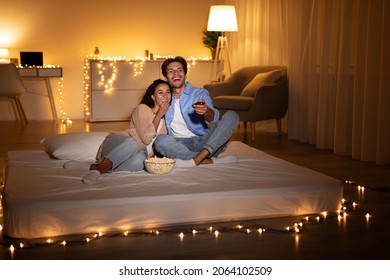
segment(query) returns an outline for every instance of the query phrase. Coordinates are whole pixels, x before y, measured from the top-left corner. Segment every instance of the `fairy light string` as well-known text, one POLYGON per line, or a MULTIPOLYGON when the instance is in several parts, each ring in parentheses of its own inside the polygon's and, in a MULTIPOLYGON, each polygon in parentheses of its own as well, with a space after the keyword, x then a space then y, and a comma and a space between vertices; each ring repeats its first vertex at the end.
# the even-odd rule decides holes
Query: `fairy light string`
MULTIPOLYGON (((212 234, 216 239, 222 235, 231 232, 236 232, 251 236, 255 235, 259 236, 268 233, 302 234, 308 227, 331 219, 341 221, 345 220, 352 215, 363 217, 367 223, 373 218, 372 214, 364 210, 361 203, 356 203, 355 201, 342 198, 341 208, 335 211, 329 211, 323 212, 313 215, 307 215, 299 218, 299 221, 287 226, 279 228, 273 228, 265 226, 256 221, 245 221, 234 226, 230 225, 226 226, 222 225, 204 226, 183 226, 179 227, 133 231, 127 230, 120 232, 99 232, 87 234, 70 236, 66 238, 62 236, 43 239, 30 239, 26 240, 12 239, 3 239, 2 244, 8 249, 12 255, 18 250, 42 246, 66 246, 78 244, 87 244, 100 238, 120 237, 129 238, 144 235, 150 235, 154 236, 163 235, 172 235, 178 237, 182 243, 187 235, 195 237, 202 234, 212 234)), ((362 188, 371 189, 354 183, 345 179, 344 184, 356 187, 357 191, 361 192, 362 188)), ((0 225, 0 234, 3 228, 2 225, 0 225)))

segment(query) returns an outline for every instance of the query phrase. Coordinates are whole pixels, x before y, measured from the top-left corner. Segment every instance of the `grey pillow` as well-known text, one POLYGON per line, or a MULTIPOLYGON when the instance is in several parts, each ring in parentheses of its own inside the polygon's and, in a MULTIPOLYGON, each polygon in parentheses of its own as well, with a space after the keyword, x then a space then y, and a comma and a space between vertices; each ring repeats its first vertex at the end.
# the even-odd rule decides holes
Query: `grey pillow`
POLYGON ((265 85, 273 83, 279 79, 282 73, 282 69, 278 69, 273 71, 262 73, 257 74, 246 86, 241 93, 241 97, 242 96, 254 97, 259 88, 265 85))

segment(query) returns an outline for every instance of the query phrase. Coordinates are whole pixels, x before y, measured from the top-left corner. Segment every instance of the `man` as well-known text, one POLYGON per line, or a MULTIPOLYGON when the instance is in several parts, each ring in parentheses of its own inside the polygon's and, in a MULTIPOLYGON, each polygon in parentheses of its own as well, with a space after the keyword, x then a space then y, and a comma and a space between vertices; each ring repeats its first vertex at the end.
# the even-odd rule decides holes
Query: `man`
POLYGON ((176 166, 183 167, 187 167, 196 166, 200 164, 229 163, 238 161, 237 157, 231 156, 217 157, 220 152, 225 149, 228 142, 239 123, 239 116, 233 111, 227 111, 220 120, 220 112, 214 108, 211 97, 206 89, 193 87, 189 82, 186 82, 187 66, 187 62, 183 57, 177 56, 178 57, 166 59, 162 66, 162 74, 171 85, 173 89, 172 102, 165 116, 166 122, 168 129, 168 135, 159 135, 155 141, 155 147, 158 153, 164 156, 176 159, 176 166), (209 129, 209 125, 213 125, 213 129, 209 129))

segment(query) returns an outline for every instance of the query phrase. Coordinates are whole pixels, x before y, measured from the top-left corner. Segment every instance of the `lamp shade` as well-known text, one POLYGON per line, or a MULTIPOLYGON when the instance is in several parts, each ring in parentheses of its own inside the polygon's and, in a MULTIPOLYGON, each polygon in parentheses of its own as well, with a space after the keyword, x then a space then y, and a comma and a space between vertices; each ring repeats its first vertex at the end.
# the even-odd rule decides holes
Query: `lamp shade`
POLYGON ((8 49, 4 48, 0 48, 0 63, 5 63, 9 62, 9 54, 8 49))
POLYGON ((232 31, 237 31, 238 29, 236 14, 235 7, 231 5, 214 5, 210 7, 210 12, 209 14, 207 30, 210 31, 219 31, 223 32, 232 31))

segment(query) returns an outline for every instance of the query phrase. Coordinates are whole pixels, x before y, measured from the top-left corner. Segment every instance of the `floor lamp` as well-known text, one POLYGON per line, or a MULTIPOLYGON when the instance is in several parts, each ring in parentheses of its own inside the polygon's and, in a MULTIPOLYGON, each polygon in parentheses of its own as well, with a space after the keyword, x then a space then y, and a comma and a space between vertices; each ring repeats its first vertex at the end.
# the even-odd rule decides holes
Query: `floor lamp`
POLYGON ((210 7, 207 30, 210 31, 218 31, 223 33, 219 36, 214 61, 213 72, 213 76, 215 72, 217 65, 219 61, 219 71, 216 73, 219 73, 219 81, 223 81, 223 53, 226 52, 226 57, 228 64, 229 70, 229 74, 231 74, 231 66, 229 57, 228 42, 226 37, 225 32, 237 31, 238 29, 235 7, 231 5, 214 5, 210 7))

